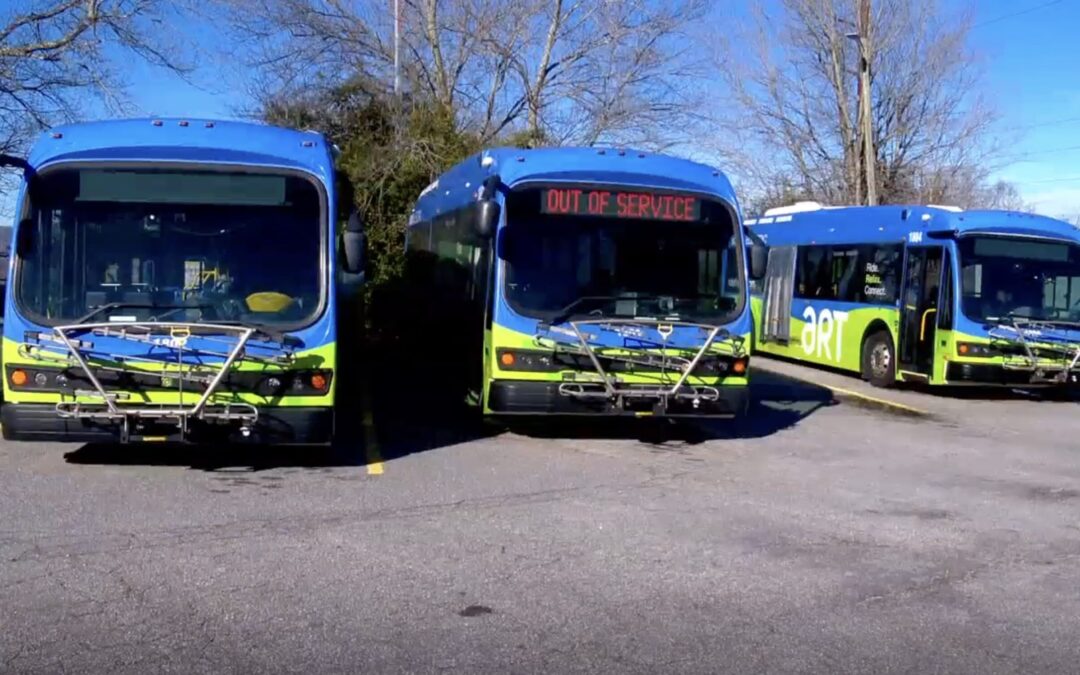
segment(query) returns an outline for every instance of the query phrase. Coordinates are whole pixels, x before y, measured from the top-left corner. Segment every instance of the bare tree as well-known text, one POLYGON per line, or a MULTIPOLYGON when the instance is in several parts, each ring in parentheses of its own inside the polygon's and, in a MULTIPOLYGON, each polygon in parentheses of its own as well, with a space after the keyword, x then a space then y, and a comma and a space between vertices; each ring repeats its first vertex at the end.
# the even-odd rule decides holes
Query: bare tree
MULTIPOLYGON (((410 97, 437 102, 451 112, 458 126, 489 140, 520 132, 532 142, 589 143, 612 141, 662 143, 671 132, 684 129, 692 111, 690 82, 697 57, 684 31, 705 13, 709 0, 595 2, 583 0, 402 0, 402 71, 410 97)), ((267 75, 256 84, 258 99, 360 76, 388 83, 393 60, 393 19, 384 0, 217 0, 224 5, 241 44, 251 44, 245 61, 267 75)))
POLYGON ((529 35, 512 58, 521 104, 527 113, 523 128, 529 137, 549 142, 593 144, 610 140, 657 146, 678 136, 692 117, 694 98, 690 89, 699 63, 687 30, 706 14, 707 0, 674 0, 663 3, 635 0, 619 2, 593 2, 586 0, 535 0, 530 4, 521 5, 529 35))
POLYGON ((116 46, 152 63, 181 73, 186 69, 177 51, 161 41, 171 33, 164 23, 174 6, 157 0, 75 0, 17 1, 0 9, 0 152, 19 151, 33 132, 55 122, 79 117, 89 96, 115 106, 123 101, 123 81, 113 67, 106 51, 109 46, 116 46))
POLYGON ((875 0, 868 29, 856 34, 858 0, 782 0, 777 16, 760 9, 743 29, 722 43, 717 65, 730 93, 730 106, 719 115, 720 149, 740 164, 757 192, 780 179, 793 183, 802 194, 835 203, 863 203, 865 174, 858 122, 858 44, 853 37, 864 39, 870 66, 871 123, 879 202, 929 201, 937 195, 952 196, 951 201, 977 201, 996 149, 989 131, 996 117, 979 94, 981 71, 967 39, 971 24, 967 13, 947 13, 937 0, 875 0))

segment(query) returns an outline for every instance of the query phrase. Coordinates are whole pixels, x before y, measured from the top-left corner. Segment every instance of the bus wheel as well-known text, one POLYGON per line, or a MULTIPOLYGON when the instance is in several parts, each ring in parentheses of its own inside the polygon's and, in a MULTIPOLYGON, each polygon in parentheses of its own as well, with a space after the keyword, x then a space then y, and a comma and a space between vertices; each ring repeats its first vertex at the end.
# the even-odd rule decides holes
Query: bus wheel
POLYGON ((868 337, 864 344, 862 355, 862 363, 863 377, 876 387, 888 387, 894 384, 896 379, 895 349, 890 335, 884 331, 879 331, 868 337))

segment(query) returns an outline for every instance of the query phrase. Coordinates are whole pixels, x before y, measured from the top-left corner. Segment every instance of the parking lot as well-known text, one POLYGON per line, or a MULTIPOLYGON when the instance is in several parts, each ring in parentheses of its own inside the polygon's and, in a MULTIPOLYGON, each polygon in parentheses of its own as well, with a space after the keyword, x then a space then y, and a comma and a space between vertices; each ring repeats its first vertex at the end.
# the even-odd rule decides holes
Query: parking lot
POLYGON ((500 433, 396 411, 393 402, 376 402, 368 420, 369 445, 350 454, 307 450, 106 448, 8 443, 0 446, 0 672, 302 671, 307 672, 1067 672, 1080 660, 1080 417, 1077 404, 1011 395, 990 397, 871 391, 854 378, 761 360, 755 379, 753 415, 745 424, 668 429, 654 423, 553 425, 500 433))

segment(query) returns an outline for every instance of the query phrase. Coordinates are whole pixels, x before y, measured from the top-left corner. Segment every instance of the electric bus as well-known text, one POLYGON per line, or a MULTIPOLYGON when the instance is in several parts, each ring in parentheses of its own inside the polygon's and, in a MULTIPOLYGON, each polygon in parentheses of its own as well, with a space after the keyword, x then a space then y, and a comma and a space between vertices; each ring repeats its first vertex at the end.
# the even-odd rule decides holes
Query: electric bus
POLYGON ((754 289, 755 351, 853 372, 877 386, 886 387, 900 381, 931 385, 993 385, 1025 388, 1076 384, 1080 369, 1080 230, 1066 222, 1028 213, 931 206, 832 207, 808 202, 769 210, 746 223, 767 250, 767 272, 754 289))
MULTIPOLYGON (((672 157, 629 150, 586 148, 513 149, 495 147, 472 156, 440 175, 420 194, 408 223, 406 239, 406 278, 412 294, 401 309, 415 320, 407 331, 415 346, 409 358, 428 358, 430 378, 460 385, 461 394, 489 418, 519 415, 572 415, 734 417, 744 414, 748 403, 750 315, 748 285, 751 270, 738 201, 725 174, 709 166, 672 157)), ((765 270, 762 254, 756 271, 765 270)))
POLYGON ((321 134, 240 122, 169 119, 125 119, 74 124, 51 129, 39 137, 26 158, 3 157, 3 163, 22 171, 4 305, 2 431, 8 440, 76 442, 223 442, 244 440, 271 443, 321 444, 330 442, 342 416, 335 416, 335 393, 340 391, 339 311, 363 280, 363 231, 355 215, 339 237, 337 200, 348 193, 335 178, 334 149, 321 134))

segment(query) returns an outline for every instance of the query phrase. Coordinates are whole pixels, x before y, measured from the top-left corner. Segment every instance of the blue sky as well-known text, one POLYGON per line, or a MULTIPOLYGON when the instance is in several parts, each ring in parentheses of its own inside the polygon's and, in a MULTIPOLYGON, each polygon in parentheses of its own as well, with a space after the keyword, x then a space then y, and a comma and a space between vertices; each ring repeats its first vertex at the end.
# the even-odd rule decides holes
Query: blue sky
POLYGON ((998 125, 1002 138, 1011 140, 1016 134, 1016 143, 1009 151, 1013 163, 999 171, 999 176, 1017 184, 1026 200, 1034 202, 1039 211, 1053 216, 1068 215, 1072 220, 1080 215, 1080 56, 1080 40, 1076 31, 1080 26, 1080 3, 1074 0, 979 0, 979 15, 972 36, 974 46, 986 60, 987 88, 1002 117, 998 125))
MULTIPOLYGON (((1056 216, 1080 217, 1080 67, 1080 36, 1080 0, 978 0, 972 44, 984 61, 987 92, 1002 115, 996 131, 1009 146, 1010 163, 996 174, 1018 185, 1025 199, 1035 204, 1037 211, 1056 216)), ((139 66, 127 74, 136 112, 149 115, 205 117, 232 117, 246 101, 238 84, 218 76, 214 57, 208 55, 190 83, 154 68, 139 66)), ((205 30, 204 26, 175 26, 178 32, 190 38, 205 30)), ((944 0, 958 5, 961 0, 944 0)))

